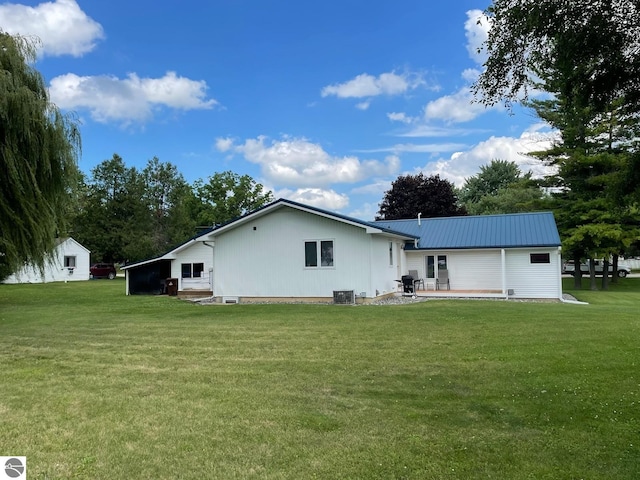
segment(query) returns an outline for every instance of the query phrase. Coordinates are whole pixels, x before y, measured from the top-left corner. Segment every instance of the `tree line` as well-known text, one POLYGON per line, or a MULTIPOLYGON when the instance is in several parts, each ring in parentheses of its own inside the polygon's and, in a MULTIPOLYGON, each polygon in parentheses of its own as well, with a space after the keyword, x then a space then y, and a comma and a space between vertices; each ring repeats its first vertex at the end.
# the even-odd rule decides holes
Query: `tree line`
POLYGON ((75 199, 71 204, 68 231, 77 240, 90 250, 94 261, 119 262, 136 261, 160 255, 193 236, 201 229, 210 228, 240 216, 273 200, 272 193, 247 175, 239 175, 230 171, 216 173, 205 180, 199 179, 190 186, 174 164, 160 161, 156 156, 150 159, 142 170, 127 166, 119 155, 114 154, 112 158, 104 161, 92 169, 89 178, 79 173, 74 193, 75 199))

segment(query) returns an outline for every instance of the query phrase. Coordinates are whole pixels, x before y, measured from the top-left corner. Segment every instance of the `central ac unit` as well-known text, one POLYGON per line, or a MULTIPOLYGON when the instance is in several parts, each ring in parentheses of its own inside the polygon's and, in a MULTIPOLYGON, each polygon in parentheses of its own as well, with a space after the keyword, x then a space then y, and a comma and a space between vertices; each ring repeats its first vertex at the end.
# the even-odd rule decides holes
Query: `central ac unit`
POLYGON ((355 296, 353 290, 339 290, 337 291, 333 291, 333 298, 334 304, 355 304, 355 296))

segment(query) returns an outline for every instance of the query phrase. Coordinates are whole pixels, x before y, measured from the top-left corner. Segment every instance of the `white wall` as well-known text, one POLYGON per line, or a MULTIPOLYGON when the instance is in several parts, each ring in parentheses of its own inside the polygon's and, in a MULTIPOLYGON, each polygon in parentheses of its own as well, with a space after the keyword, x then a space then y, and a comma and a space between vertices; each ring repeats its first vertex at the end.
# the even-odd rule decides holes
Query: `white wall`
POLYGON ((51 261, 47 264, 44 270, 44 275, 35 267, 28 265, 6 279, 2 283, 45 283, 59 281, 84 281, 89 280, 90 274, 89 270, 90 266, 90 252, 76 241, 71 238, 67 238, 58 245, 54 251, 51 261), (64 256, 76 256, 76 265, 74 269, 64 268, 64 256))
MULTIPOLYGON (((407 273, 409 269, 417 269, 421 278, 426 278, 426 265, 425 256, 430 255, 446 255, 447 259, 451 289, 456 290, 503 290, 501 249, 483 249, 481 250, 454 250, 407 252, 407 265, 403 274, 407 273)), ((558 298, 561 285, 561 279, 559 267, 560 257, 556 248, 529 248, 525 249, 506 249, 505 255, 506 277, 506 289, 512 289, 515 293, 509 298, 558 298), (530 264, 530 253, 550 253, 550 264, 530 264)))
POLYGON ((501 271, 501 255, 500 250, 485 250, 450 250, 411 252, 407 252, 407 266, 405 274, 411 269, 418 270, 419 276, 424 279, 426 283, 435 284, 435 279, 426 279, 426 255, 432 255, 436 257, 436 264, 438 255, 446 255, 451 289, 462 290, 502 290, 501 271))
POLYGON ((171 276, 178 279, 178 290, 182 291, 190 289, 206 289, 210 288, 210 282, 209 273, 213 266, 213 252, 211 247, 206 245, 202 242, 195 242, 183 250, 179 251, 176 256, 171 265, 171 276), (197 263, 204 263, 203 277, 199 281, 196 279, 187 280, 182 278, 181 264, 186 263, 192 264, 197 263))
POLYGON ((362 228, 288 207, 284 207, 215 236, 214 281, 214 294, 219 297, 333 297, 333 290, 354 290, 356 294, 366 292, 368 297, 374 296, 376 289, 394 291, 395 268, 388 267, 388 240, 383 237, 373 238, 362 228), (305 241, 332 240, 334 244, 334 267, 305 267, 305 241), (378 267, 381 261, 384 268, 378 267))
POLYGON ((561 292, 560 255, 558 249, 518 249, 508 250, 506 254, 507 264, 507 289, 513 289, 514 293, 510 298, 558 298, 561 292), (530 253, 549 253, 550 259, 550 264, 530 264, 530 253))

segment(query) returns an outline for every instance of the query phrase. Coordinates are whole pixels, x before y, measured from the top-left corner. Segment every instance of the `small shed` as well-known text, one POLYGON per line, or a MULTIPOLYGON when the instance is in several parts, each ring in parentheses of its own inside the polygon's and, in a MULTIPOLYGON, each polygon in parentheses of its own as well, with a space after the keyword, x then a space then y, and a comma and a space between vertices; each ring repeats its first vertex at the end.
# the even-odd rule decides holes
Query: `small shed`
POLYGON ((16 272, 5 279, 3 283, 11 284, 28 283, 44 283, 60 281, 85 281, 90 279, 90 251, 74 239, 70 237, 57 239, 55 248, 43 271, 32 265, 26 265, 16 272))

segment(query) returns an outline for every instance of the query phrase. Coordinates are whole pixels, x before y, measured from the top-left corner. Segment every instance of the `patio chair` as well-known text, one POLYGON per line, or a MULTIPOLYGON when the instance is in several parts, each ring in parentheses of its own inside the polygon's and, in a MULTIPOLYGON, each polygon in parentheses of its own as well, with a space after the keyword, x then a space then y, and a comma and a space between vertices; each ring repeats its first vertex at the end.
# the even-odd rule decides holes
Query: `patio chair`
POLYGON ((425 279, 419 278, 418 271, 416 270, 409 270, 409 275, 413 277, 414 287, 414 291, 418 289, 417 286, 418 288, 421 284, 423 291, 425 287, 424 280, 425 279))
POLYGON ((436 290, 441 290, 446 284, 446 289, 450 291, 450 283, 449 279, 448 270, 446 269, 440 269, 442 270, 438 270, 438 275, 436 281, 436 290))

